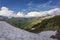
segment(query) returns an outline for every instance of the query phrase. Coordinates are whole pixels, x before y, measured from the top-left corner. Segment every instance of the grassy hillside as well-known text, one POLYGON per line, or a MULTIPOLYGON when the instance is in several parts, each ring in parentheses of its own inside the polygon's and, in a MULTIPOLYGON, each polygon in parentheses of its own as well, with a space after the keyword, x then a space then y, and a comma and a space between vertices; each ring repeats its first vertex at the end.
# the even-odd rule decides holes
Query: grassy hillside
POLYGON ((23 29, 31 32, 38 33, 42 31, 49 30, 60 30, 60 16, 53 16, 55 17, 51 17, 39 18, 30 22, 25 25, 24 25, 23 29))
POLYGON ((22 29, 32 32, 35 32, 39 30, 39 31, 43 30, 43 28, 47 23, 49 20, 47 20, 51 18, 55 16, 47 16, 49 17, 37 18, 35 20, 31 21, 23 26, 22 29), (41 27, 40 28, 40 26, 41 26, 41 27))
POLYGON ((50 19, 48 20, 51 20, 47 23, 46 28, 47 26, 46 30, 49 30, 47 29, 52 30, 60 30, 60 16, 56 16, 50 19))
POLYGON ((39 19, 33 20, 29 22, 24 25, 23 25, 22 29, 29 30, 33 27, 32 26, 36 25, 36 24, 41 22, 41 21, 40 17, 39 19), (37 22, 37 20, 38 20, 38 21, 37 22))

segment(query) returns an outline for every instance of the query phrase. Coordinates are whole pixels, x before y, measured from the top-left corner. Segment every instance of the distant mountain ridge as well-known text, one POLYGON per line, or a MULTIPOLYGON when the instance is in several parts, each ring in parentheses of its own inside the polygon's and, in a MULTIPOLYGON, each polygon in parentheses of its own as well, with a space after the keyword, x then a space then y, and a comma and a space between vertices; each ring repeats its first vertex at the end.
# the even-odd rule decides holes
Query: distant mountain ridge
POLYGON ((1 16, 0 14, 0 21, 8 19, 9 18, 5 16, 1 16))

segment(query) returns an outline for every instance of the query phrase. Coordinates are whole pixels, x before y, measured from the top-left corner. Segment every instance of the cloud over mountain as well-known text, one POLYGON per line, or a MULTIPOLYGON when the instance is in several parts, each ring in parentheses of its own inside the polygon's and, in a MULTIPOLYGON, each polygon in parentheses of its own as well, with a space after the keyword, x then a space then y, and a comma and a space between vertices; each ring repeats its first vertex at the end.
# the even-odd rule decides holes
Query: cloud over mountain
POLYGON ((60 15, 60 8, 55 8, 47 11, 35 12, 31 12, 27 13, 27 16, 30 17, 40 17, 48 15, 60 15))
POLYGON ((60 8, 55 8, 47 11, 43 11, 37 12, 36 11, 27 13, 27 14, 22 13, 24 12, 19 12, 15 14, 14 11, 10 10, 6 7, 2 7, 0 11, 0 15, 10 17, 40 17, 48 15, 60 15, 60 8))
POLYGON ((12 15, 14 12, 10 10, 6 7, 2 7, 0 11, 0 15, 4 16, 8 16, 8 17, 12 15))
POLYGON ((24 17, 25 15, 24 16, 23 12, 19 12, 15 15, 18 17, 24 17))

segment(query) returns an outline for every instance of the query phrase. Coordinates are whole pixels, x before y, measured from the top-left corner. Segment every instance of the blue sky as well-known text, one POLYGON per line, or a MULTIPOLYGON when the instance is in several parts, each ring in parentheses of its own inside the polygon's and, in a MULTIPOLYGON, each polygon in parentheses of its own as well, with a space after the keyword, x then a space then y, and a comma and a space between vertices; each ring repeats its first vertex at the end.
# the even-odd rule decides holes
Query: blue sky
POLYGON ((55 8, 59 8, 60 6, 60 0, 0 0, 0 8, 4 6, 10 9, 11 10, 12 10, 17 13, 18 12, 20 11, 26 13, 34 11, 44 11, 49 10, 55 8))

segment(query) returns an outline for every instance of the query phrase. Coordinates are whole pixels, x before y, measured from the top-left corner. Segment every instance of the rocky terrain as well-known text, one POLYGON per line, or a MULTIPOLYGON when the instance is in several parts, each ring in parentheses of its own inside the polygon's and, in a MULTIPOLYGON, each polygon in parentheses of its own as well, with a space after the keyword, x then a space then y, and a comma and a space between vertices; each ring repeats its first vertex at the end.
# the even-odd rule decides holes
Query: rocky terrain
POLYGON ((57 32, 55 31, 45 31, 38 34, 31 33, 18 28, 16 28, 13 26, 3 21, 0 21, 0 40, 55 40, 57 39, 53 39, 49 37, 57 32))

